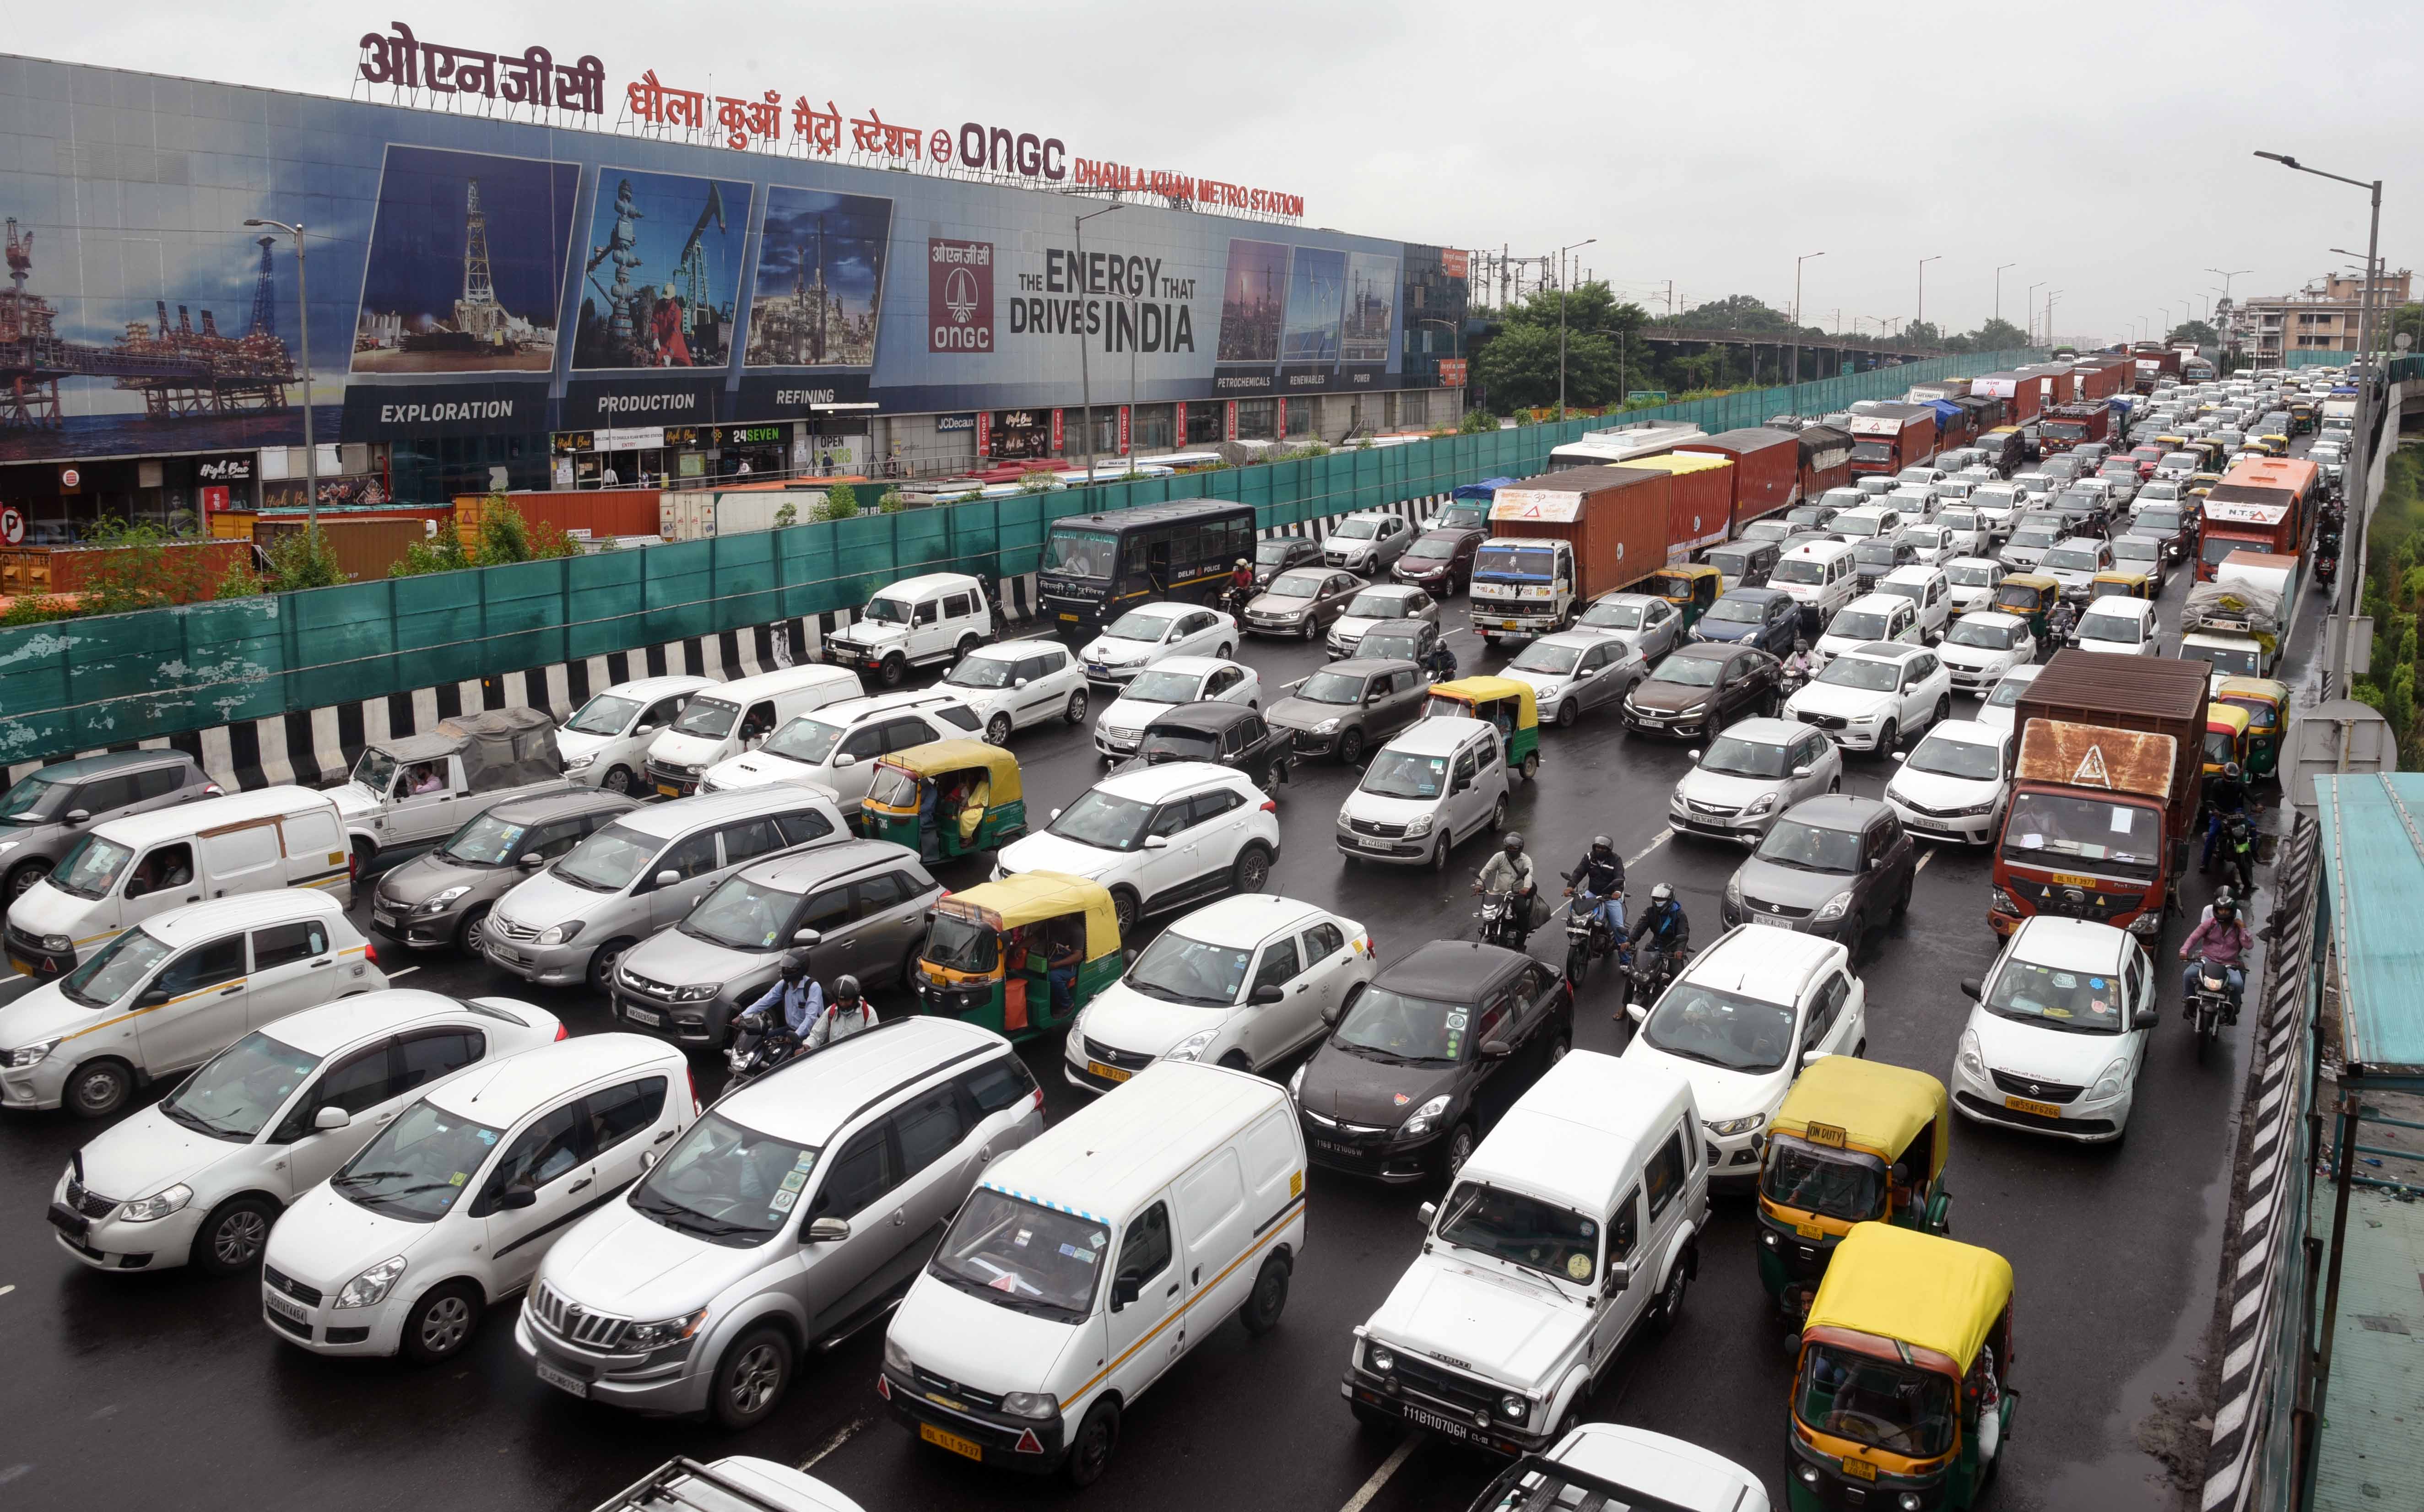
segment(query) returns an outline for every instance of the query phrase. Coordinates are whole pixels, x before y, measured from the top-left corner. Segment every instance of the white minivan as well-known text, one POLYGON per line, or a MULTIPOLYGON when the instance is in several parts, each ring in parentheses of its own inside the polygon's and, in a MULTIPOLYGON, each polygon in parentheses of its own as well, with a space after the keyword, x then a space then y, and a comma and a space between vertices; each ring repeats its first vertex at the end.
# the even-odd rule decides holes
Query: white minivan
POLYGON ((890 1323, 877 1388, 897 1419, 924 1441, 985 1464, 1041 1472, 1059 1468, 1078 1487, 1099 1479, 1128 1413, 1146 1391, 1233 1313, 1257 1337, 1277 1325, 1307 1238, 1304 1147, 1290 1103, 1282 1088, 1249 1073, 1200 1062, 1162 1061, 996 1162, 986 1171, 890 1323))
POLYGON ((1768 586, 1783 590, 1799 604, 1804 633, 1814 639, 1818 628, 1832 619, 1836 612, 1851 601, 1859 591, 1854 544, 1846 540, 1820 539, 1798 545, 1786 552, 1771 571, 1768 586))
POLYGON ((239 894, 295 888, 321 890, 343 903, 351 901, 351 855, 338 806, 331 795, 294 786, 282 786, 202 800, 98 825, 74 843, 52 871, 17 897, 7 911, 7 955, 18 972, 54 981, 125 929, 172 908, 239 894))
POLYGON ((865 696, 857 676, 842 668, 806 664, 741 678, 693 695, 679 718, 651 740, 646 756, 646 779, 658 796, 672 798, 692 795, 707 769, 742 752, 757 748, 782 724, 798 716, 834 703, 865 696))

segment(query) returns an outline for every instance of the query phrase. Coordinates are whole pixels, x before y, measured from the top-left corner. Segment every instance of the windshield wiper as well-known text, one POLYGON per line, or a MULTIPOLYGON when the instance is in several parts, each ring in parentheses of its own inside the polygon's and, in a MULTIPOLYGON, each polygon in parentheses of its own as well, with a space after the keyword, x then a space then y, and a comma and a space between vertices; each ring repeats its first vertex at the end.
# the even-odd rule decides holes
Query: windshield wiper
POLYGON ((373 1181, 407 1178, 414 1173, 407 1170, 382 1170, 378 1171, 341 1173, 331 1179, 331 1186, 350 1186, 363 1185, 373 1181))
POLYGON ((172 1100, 161 1105, 163 1113, 173 1121, 215 1138, 240 1140, 248 1137, 183 1107, 172 1100))
POLYGON ((1376 1046, 1364 1045, 1354 1042, 1337 1041, 1339 1047, 1348 1053, 1392 1064, 1415 1064, 1416 1060, 1376 1046))

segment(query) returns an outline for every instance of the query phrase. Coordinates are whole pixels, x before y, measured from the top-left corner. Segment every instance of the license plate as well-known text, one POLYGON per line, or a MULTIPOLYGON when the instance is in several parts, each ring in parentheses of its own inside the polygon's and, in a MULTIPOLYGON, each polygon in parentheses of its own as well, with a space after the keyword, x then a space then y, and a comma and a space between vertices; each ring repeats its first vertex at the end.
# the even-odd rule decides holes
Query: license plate
POLYGON ((1353 1146, 1324 1139, 1316 1139, 1311 1142, 1316 1148, 1333 1154, 1351 1156, 1359 1154, 1353 1146))
POLYGON ((79 1240, 85 1239, 89 1233, 90 1220, 79 1213, 57 1203, 52 1203, 47 1210, 48 1219, 53 1225, 71 1236, 79 1240))
POLYGON ((2058 873, 2053 873, 2052 878, 2053 883, 2059 885, 2084 889, 2096 885, 2094 879, 2084 876, 2058 873))
POLYGON ((388 912, 374 909, 373 915, 375 922, 381 927, 392 928, 396 922, 395 916, 388 912))
POLYGON ((1843 1456, 1841 1462, 1844 1474, 1851 1478, 1870 1482, 1875 1481, 1877 1474, 1876 1467, 1867 1461, 1851 1456, 1843 1456))
POLYGON ((587 1398, 591 1393, 590 1383, 550 1366, 542 1361, 534 1363, 535 1374, 540 1380, 578 1397, 587 1398))
POLYGON ((1124 1082, 1131 1078, 1134 1074, 1130 1071, 1090 1059, 1087 1064, 1089 1073, 1098 1077, 1114 1082, 1124 1082))
POLYGON ((502 963, 519 966, 525 963, 523 958, 516 952, 501 946, 490 945, 489 951, 491 959, 502 963))
POLYGON ((1825 1230, 1819 1225, 1795 1223, 1796 1235, 1803 1238, 1816 1240, 1825 1238, 1825 1230))
POLYGON ((2017 1097, 2007 1096, 2005 1100, 2006 1106, 2011 1109, 2049 1118, 2059 1118, 2060 1110, 2058 1106, 2017 1097))
POLYGON ((1513 630, 1518 629, 1518 621, 1513 619, 1506 619, 1501 621, 1501 629, 1507 630, 1513 630))
POLYGON ((11 952, 8 957, 9 964, 21 975, 33 976, 38 974, 38 967, 34 963, 11 952))
POLYGON ((630 1021, 653 1027, 661 1027, 663 1021, 662 1014, 656 1011, 628 1005, 625 1009, 625 1015, 630 1021))
POLYGON ((1392 849, 1392 842, 1383 839, 1364 837, 1359 837, 1355 843, 1365 849, 1384 851, 1392 849))
POLYGON ((933 1443, 963 1456, 981 1461, 983 1456, 981 1445, 932 1424, 920 1423, 919 1427, 920 1439, 927 1442, 933 1443))
POLYGON ((1402 1409, 1407 1421, 1424 1428, 1462 1440, 1470 1441, 1474 1436, 1471 1425, 1429 1412, 1410 1405, 1402 1409))
POLYGON ((1912 816, 1905 819, 1906 825, 1910 828, 1930 831, 1944 831, 1951 827, 1942 821, 1912 816))
POLYGON ((678 788, 672 785, 661 783, 657 785, 657 791, 661 796, 668 798, 677 798, 680 796, 678 788))
POLYGON ((1664 727, 1666 723, 1666 719, 1645 716, 1637 716, 1638 723, 1645 727, 1664 727))
POLYGON ((1080 616, 1072 613, 1063 613, 1059 615, 1060 621, 1073 624, 1078 622, 1080 616))
POLYGON ((265 1305, 272 1311, 296 1323, 308 1325, 311 1321, 311 1314, 308 1309, 274 1291, 264 1289, 263 1296, 265 1305))

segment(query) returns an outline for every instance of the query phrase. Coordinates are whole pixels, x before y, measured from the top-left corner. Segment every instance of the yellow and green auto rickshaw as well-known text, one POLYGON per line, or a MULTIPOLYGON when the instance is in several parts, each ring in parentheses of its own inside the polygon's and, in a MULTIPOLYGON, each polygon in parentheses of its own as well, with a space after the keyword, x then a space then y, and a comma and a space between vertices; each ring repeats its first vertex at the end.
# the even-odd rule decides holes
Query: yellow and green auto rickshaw
POLYGON ((1060 1027, 1125 969, 1116 908, 1108 891, 1092 881, 1057 872, 1023 872, 940 897, 911 981, 921 1013, 960 1018, 1018 1040, 1060 1027))
POLYGON ((1644 581, 1635 591, 1664 598, 1677 607, 1681 613, 1682 630, 1687 634, 1724 591, 1723 570, 1712 564, 1676 563, 1663 568, 1644 581))
POLYGON ((1527 780, 1534 778, 1539 765, 1537 694, 1531 684, 1495 676, 1471 676, 1432 684, 1423 714, 1475 718, 1497 724, 1501 730, 1507 767, 1527 780))
POLYGON ((2219 774, 2225 763, 2238 762, 2245 775, 2251 721, 2248 709, 2217 700, 2208 703, 2203 758, 2203 772, 2208 778, 2219 774))
POLYGON ((2290 402, 2288 407, 2290 418, 2291 435, 2309 434, 2317 428, 2316 406, 2311 401, 2299 400, 2290 402))
POLYGON ((1019 763, 1007 750, 972 738, 936 741, 887 754, 878 760, 859 824, 867 836, 917 849, 926 862, 948 861, 977 851, 996 849, 1027 834, 1019 763))
POLYGON ((2285 683, 2270 678, 2237 676, 2223 680, 2215 701, 2245 710, 2249 720, 2242 772, 2249 780, 2276 779, 2289 692, 2285 683))
POLYGON ((1942 1183, 1951 1133, 1946 1088, 1927 1073, 1836 1054, 1806 1068, 1770 1123, 1760 1171, 1758 1270, 1768 1295, 1796 1323, 1810 1303, 1838 1244, 1856 1223, 1879 1220, 1925 1233, 1945 1233, 1951 1195, 1942 1183))
POLYGON ((1886 1223, 1856 1224, 1838 1245, 1799 1337, 1791 1403, 1789 1507, 1799 1512, 1855 1506, 1964 1509, 1974 1506, 2007 1448, 2018 1394, 2009 1385, 2013 1364, 2013 1269, 1993 1251, 1886 1223))
POLYGON ((2047 620, 2061 595, 2061 585, 2057 580, 2048 575, 2033 573, 2018 573, 2006 576, 1997 587, 1990 607, 1995 611, 2019 616, 2028 621, 2032 637, 2041 642, 2047 637, 2047 620))
POLYGON ((2089 592, 2090 601, 2112 597, 2123 597, 2152 601, 2158 597, 2151 574, 2117 568, 2097 574, 2091 579, 2089 592))

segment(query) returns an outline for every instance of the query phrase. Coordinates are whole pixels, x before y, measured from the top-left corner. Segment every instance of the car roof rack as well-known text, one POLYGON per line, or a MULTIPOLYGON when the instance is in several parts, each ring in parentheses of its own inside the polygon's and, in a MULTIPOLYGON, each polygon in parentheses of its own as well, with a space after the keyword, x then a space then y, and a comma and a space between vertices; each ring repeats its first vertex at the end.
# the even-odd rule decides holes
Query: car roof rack
POLYGON ((677 1456, 599 1505, 595 1512, 792 1512, 785 1504, 770 1500, 765 1493, 717 1473, 708 1466, 685 1456, 677 1456))

